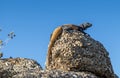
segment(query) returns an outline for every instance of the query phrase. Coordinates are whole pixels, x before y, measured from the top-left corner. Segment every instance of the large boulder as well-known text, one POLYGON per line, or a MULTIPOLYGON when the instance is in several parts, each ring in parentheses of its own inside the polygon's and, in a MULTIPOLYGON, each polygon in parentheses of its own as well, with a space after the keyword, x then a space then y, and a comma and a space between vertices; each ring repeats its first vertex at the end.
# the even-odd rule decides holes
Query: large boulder
POLYGON ((76 30, 70 30, 68 31, 66 30, 62 32, 61 36, 59 36, 57 40, 55 42, 51 50, 52 52, 51 62, 49 66, 46 67, 50 70, 53 69, 59 69, 65 71, 72 71, 81 72, 79 71, 85 72, 89 72, 94 74, 100 77, 109 78, 114 78, 114 74, 113 70, 109 56, 109 54, 104 47, 100 42, 95 40, 88 35, 76 30))

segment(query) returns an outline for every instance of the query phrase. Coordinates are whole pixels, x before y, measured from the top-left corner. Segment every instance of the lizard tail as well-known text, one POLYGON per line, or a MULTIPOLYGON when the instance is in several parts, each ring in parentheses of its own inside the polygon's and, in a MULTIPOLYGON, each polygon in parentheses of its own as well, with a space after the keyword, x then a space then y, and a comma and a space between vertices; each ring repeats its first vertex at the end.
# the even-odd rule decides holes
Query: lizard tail
POLYGON ((52 58, 52 54, 51 49, 53 46, 55 41, 58 37, 58 35, 59 37, 62 32, 63 31, 61 26, 60 26, 54 30, 51 37, 48 49, 48 51, 46 63, 46 67, 48 67, 50 64, 52 58))

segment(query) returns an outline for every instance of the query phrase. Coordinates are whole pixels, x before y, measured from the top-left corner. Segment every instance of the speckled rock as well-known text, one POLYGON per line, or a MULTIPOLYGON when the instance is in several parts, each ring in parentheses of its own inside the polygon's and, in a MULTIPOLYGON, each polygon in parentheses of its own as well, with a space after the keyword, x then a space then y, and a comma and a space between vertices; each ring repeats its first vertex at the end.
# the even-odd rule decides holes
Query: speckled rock
MULTIPOLYGON (((27 72, 30 71, 28 72, 33 71, 38 71, 42 70, 41 66, 35 61, 30 59, 22 58, 3 58, 5 59, 0 59, 0 78, 12 78, 13 76, 18 74, 22 72, 27 72)), ((17 76, 16 78, 18 78, 17 76)))
MULTIPOLYGON (((21 58, 12 58, 14 59, 10 58, 6 58, 8 59, 0 59, 0 78, 103 78, 105 77, 100 77, 94 74, 94 73, 82 71, 77 72, 75 71, 67 71, 52 69, 54 70, 42 70, 41 66, 35 61, 31 59, 21 58)), ((116 78, 118 78, 117 76, 116 78)))
POLYGON ((105 48, 104 47, 100 42, 95 40, 89 36, 82 33, 83 32, 72 30, 68 31, 63 31, 63 32, 59 38, 55 41, 54 45, 51 50, 52 50, 51 64, 47 67, 49 70, 54 69, 59 69, 65 71, 75 71, 79 72, 82 71, 86 72, 90 72, 100 77, 109 78, 114 78, 114 74, 112 66, 110 60, 109 55, 105 48))
POLYGON ((3 59, 0 59, 0 78, 101 78, 92 73, 88 72, 80 72, 68 71, 70 72, 59 70, 42 70, 41 66, 35 61, 31 59, 21 58, 7 58, 3 59))
POLYGON ((53 70, 49 71, 44 71, 44 72, 43 76, 44 74, 43 78, 101 78, 89 72, 77 72, 71 71, 67 72, 58 70, 53 70))
MULTIPOLYGON (((31 59, 23 58, 0 58, 0 78, 118 78, 118 76, 114 74, 108 53, 104 47, 101 43, 91 38, 88 34, 84 35, 83 33, 79 31, 72 30, 70 31, 63 31, 63 32, 55 42, 53 48, 52 46, 52 51, 51 64, 47 67, 48 69, 43 70, 41 66, 35 61, 31 59)), ((2 54, 1 57, 3 56, 2 54)))
POLYGON ((15 77, 12 78, 101 78, 99 77, 98 77, 95 75, 89 72, 77 72, 71 71, 67 72, 58 70, 49 70, 51 71, 46 70, 42 70, 38 72, 34 72, 30 73, 32 72, 26 72, 28 73, 24 72, 20 73, 13 76, 15 77))

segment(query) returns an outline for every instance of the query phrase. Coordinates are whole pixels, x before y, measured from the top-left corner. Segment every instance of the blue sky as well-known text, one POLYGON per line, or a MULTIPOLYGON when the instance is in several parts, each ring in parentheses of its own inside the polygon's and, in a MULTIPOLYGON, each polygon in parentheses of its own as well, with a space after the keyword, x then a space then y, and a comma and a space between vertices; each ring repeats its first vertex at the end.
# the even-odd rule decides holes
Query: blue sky
POLYGON ((4 57, 7 58, 11 56, 14 57, 21 57, 30 58, 35 60, 39 62, 44 69, 44 67, 47 51, 47 49, 49 41, 50 35, 55 28, 59 25, 71 23, 80 25, 79 24, 87 21, 92 23, 94 27, 89 28, 86 32, 90 34, 94 39, 100 41, 105 47, 109 53, 113 67, 115 73, 120 77, 120 60, 119 62, 120 56, 120 40, 120 31, 120 1, 118 0, 73 0, 24 0, 0 0, 0 26, 3 30, 0 34, 0 39, 5 40, 7 37, 7 33, 11 32, 9 31, 14 31, 16 35, 16 36, 13 40, 9 41, 8 45, 4 48, 2 50, 4 54, 4 57))

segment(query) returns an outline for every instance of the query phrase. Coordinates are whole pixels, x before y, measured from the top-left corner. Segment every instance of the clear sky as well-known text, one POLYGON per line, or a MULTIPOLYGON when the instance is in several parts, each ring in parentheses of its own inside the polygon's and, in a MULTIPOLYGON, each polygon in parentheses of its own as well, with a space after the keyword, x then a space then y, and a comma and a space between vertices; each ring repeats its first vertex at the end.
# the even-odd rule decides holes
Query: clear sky
POLYGON ((4 57, 7 58, 11 56, 14 57, 21 57, 30 58, 35 60, 39 62, 44 69, 48 45, 50 37, 50 35, 55 28, 59 25, 71 23, 80 25, 79 24, 87 21, 92 23, 94 27, 89 28, 86 32, 90 34, 94 39, 99 41, 104 45, 108 52, 109 52, 114 71, 120 77, 120 26, 120 0, 0 0, 0 26, 3 30, 0 34, 0 39, 1 39, 5 40, 7 37, 7 33, 11 32, 9 31, 14 31, 16 35, 16 36, 13 40, 9 41, 8 45, 4 48, 2 50, 4 54, 4 57))

